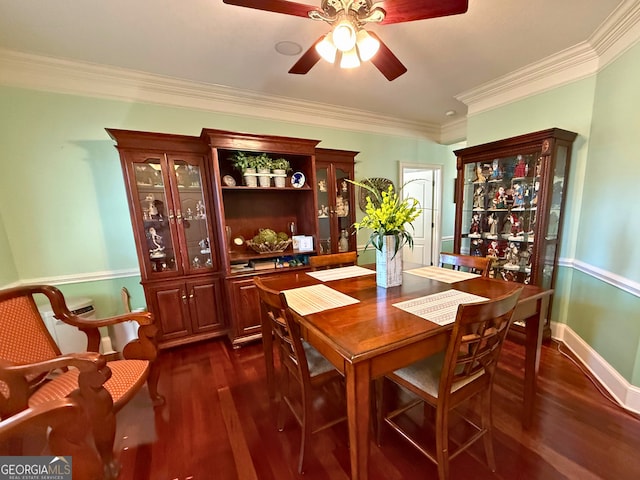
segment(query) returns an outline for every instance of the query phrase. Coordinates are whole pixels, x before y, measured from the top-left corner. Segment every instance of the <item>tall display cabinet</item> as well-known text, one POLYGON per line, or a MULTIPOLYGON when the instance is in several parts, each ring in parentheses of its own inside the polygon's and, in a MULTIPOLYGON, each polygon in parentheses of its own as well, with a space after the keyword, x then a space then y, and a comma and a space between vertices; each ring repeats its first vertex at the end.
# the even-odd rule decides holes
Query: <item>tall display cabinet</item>
POLYGON ((317 216, 318 220, 319 246, 319 254, 329 254, 356 250, 356 239, 353 227, 355 220, 355 186, 346 180, 354 180, 355 157, 359 152, 332 149, 316 148, 316 193, 318 205, 317 216))
MULTIPOLYGON (((576 133, 554 128, 454 151, 457 157, 456 204, 454 252, 493 258, 490 276, 501 280, 535 285, 545 288, 554 288, 563 213, 572 146, 576 133)), ((523 333, 522 325, 514 325, 513 331, 516 336, 523 333)), ((545 337, 551 337, 547 318, 545 337)))
POLYGON ((211 209, 212 197, 207 178, 211 173, 206 161, 208 150, 198 137, 191 137, 109 129, 108 133, 116 142, 120 154, 144 291, 148 307, 155 315, 160 327, 160 347, 166 347, 225 334, 226 330, 222 316, 223 284, 216 247, 217 231, 211 209))

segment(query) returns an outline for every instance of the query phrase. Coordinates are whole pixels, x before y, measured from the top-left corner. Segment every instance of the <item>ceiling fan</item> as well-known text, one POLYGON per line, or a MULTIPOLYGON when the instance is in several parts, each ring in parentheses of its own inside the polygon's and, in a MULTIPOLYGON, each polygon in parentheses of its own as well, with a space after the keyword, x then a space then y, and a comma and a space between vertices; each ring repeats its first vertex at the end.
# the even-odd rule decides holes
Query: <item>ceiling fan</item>
POLYGON ((320 37, 299 59, 288 72, 294 74, 306 74, 322 58, 332 63, 338 62, 342 68, 351 68, 359 66, 361 61, 370 60, 383 75, 391 82, 408 70, 375 33, 365 30, 366 23, 392 24, 465 13, 468 8, 468 0, 388 0, 375 3, 371 0, 322 0, 320 8, 287 0, 222 0, 227 4, 325 21, 332 26, 332 31, 320 37))

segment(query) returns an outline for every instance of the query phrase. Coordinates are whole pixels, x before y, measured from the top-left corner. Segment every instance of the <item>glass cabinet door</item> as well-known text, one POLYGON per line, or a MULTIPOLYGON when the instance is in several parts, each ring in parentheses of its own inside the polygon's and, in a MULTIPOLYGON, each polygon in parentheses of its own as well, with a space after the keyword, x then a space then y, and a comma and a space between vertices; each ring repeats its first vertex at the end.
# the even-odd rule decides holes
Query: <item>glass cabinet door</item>
POLYGON ((349 251, 354 240, 351 231, 353 220, 350 203, 353 185, 346 181, 348 179, 353 180, 350 172, 343 169, 338 165, 330 164, 316 166, 318 210, 319 240, 319 254, 326 254, 349 251))
POLYGON ((317 193, 319 237, 318 241, 320 254, 327 254, 331 253, 331 231, 330 210, 332 207, 330 203, 329 191, 331 188, 329 184, 329 167, 317 167, 316 174, 317 185, 316 187, 317 193))
POLYGON ((523 153, 482 162, 469 163, 464 166, 464 183, 462 221, 462 233, 461 252, 472 255, 493 257, 491 276, 496 278, 523 283, 531 283, 532 265, 535 242, 535 232, 536 215, 540 185, 540 151, 531 153, 523 153))
POLYGON ((172 155, 169 159, 174 175, 176 189, 174 195, 174 215, 179 234, 183 239, 183 267, 186 272, 192 273, 196 270, 214 267, 214 257, 212 253, 210 231, 210 227, 205 206, 205 200, 203 192, 203 178, 200 158, 179 158, 172 155))
POLYGON ((349 214, 352 207, 349 203, 351 196, 351 189, 355 186, 345 180, 347 179, 351 180, 349 172, 337 167, 335 169, 336 184, 335 193, 335 216, 337 219, 337 252, 346 252, 350 250, 350 239, 351 217, 349 214))
POLYGON ((139 216, 141 222, 140 229, 146 241, 147 259, 151 274, 162 272, 176 272, 179 267, 176 257, 176 250, 177 244, 175 235, 172 231, 170 220, 173 214, 168 187, 168 178, 163 170, 164 156, 160 155, 156 157, 145 155, 139 155, 139 161, 133 162, 133 170, 137 187, 139 216))

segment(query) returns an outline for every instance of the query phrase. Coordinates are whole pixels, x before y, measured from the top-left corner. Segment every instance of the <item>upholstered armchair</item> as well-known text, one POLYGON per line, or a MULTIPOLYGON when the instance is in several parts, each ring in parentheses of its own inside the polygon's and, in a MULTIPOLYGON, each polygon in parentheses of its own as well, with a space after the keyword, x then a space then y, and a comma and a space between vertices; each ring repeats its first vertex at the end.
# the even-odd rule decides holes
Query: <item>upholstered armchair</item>
POLYGON ((85 319, 72 314, 67 307, 62 293, 56 287, 39 285, 19 287, 0 291, 0 394, 0 414, 4 419, 28 408, 34 408, 56 399, 72 397, 81 405, 91 424, 96 446, 105 465, 105 477, 117 477, 117 466, 112 455, 115 436, 115 413, 135 395, 146 381, 151 398, 156 405, 163 403, 163 399, 157 392, 158 372, 154 365, 157 355, 156 327, 150 312, 131 313, 103 319, 85 319), (83 331, 87 336, 87 352, 62 355, 40 316, 34 296, 43 294, 49 302, 56 318, 83 331), (123 359, 108 361, 98 353, 100 342, 99 328, 130 320, 139 323, 138 338, 125 345, 122 353, 123 359))

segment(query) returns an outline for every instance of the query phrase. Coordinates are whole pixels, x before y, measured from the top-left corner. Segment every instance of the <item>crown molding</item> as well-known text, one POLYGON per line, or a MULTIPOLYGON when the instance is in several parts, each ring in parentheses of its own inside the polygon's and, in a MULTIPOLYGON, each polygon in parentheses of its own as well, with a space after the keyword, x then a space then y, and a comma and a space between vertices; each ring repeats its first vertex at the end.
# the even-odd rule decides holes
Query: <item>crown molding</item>
POLYGON ((154 104, 272 120, 361 132, 423 138, 439 141, 441 128, 437 125, 381 115, 366 111, 271 95, 224 86, 184 80, 115 67, 93 64, 14 51, 0 48, 0 85, 59 93, 154 104))
POLYGON ((505 105, 573 82, 595 74, 622 54, 640 40, 640 0, 624 0, 598 28, 588 40, 550 56, 540 61, 522 68, 465 92, 454 97, 468 106, 468 115, 473 115, 505 105))
POLYGON ((467 124, 467 118, 466 117, 442 125, 440 133, 440 143, 444 145, 451 145, 466 140, 467 124))

